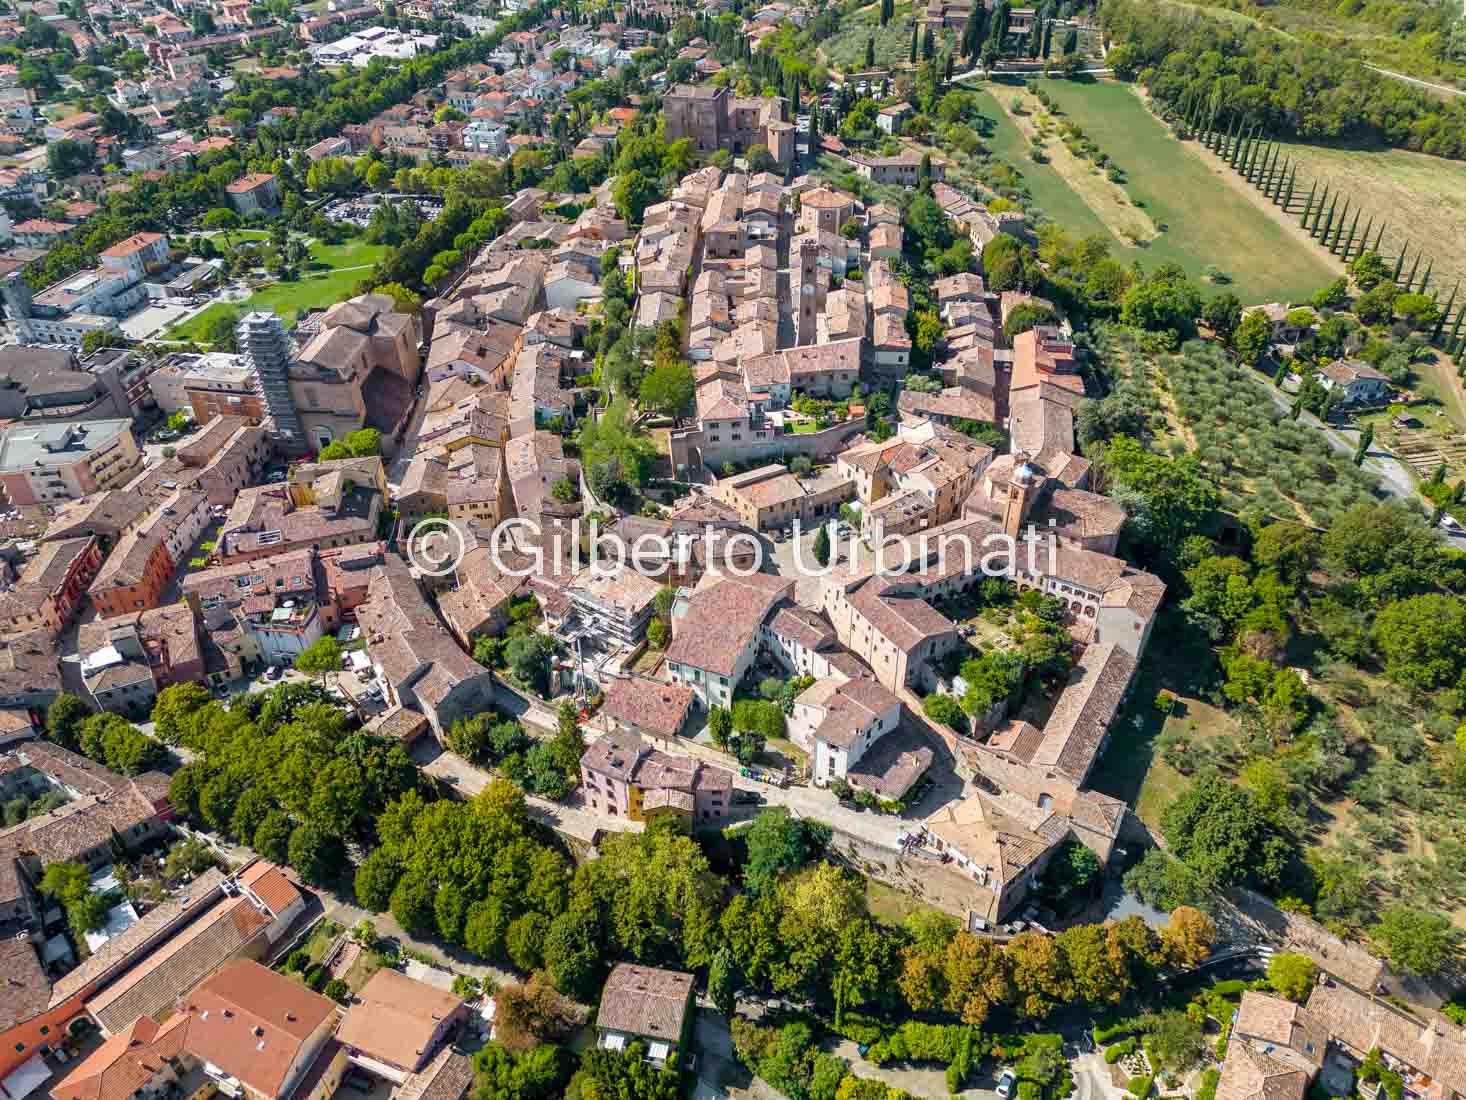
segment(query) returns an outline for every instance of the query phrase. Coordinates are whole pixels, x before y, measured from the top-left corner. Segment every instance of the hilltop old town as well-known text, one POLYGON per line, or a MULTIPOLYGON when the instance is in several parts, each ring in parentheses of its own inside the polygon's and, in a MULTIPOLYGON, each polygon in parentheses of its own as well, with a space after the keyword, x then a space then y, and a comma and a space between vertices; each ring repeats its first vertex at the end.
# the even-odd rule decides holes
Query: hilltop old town
POLYGON ((1466 528, 1466 304, 1458 305, 1458 164, 1465 149, 1466 15, 1452 5, 957 0, 3 0, 0 25, 0 1100, 728 1100, 1384 1100, 1466 1099, 1466 528))

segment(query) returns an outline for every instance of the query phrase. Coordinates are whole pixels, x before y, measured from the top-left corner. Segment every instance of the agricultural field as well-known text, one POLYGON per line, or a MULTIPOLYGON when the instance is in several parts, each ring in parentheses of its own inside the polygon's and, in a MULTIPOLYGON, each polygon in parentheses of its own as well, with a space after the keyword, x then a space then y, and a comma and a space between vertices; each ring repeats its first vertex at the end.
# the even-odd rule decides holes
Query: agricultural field
POLYGON ((1013 97, 1023 95, 1022 85, 995 83, 976 89, 980 119, 977 127, 993 152, 1019 170, 1034 202, 1049 218, 1077 235, 1102 234, 1112 238, 1112 255, 1126 262, 1137 260, 1146 266, 1175 261, 1199 279, 1210 266, 1220 270, 1243 301, 1302 300, 1338 273, 1294 239, 1288 231, 1212 170, 1153 117, 1127 86, 1109 81, 1069 81, 1046 79, 1039 83, 1068 119, 1074 121, 1125 174, 1118 188, 1097 168, 1079 163, 1062 172, 1060 162, 1034 163, 1018 117, 1010 113, 1013 97), (1154 239, 1134 243, 1135 218, 1149 222, 1154 239), (1071 184, 1075 172, 1088 172, 1088 186, 1071 184), (1127 209, 1114 199, 1113 190, 1121 190, 1131 205, 1127 209), (1092 203, 1085 195, 1103 193, 1103 200, 1092 203))
POLYGON ((1458 280, 1466 283, 1466 164, 1405 150, 1339 148, 1300 144, 1281 144, 1280 153, 1298 163, 1298 193, 1306 195, 1313 181, 1350 198, 1361 207, 1364 220, 1372 217, 1386 226, 1381 252, 1392 259, 1408 241, 1412 259, 1417 248, 1423 248, 1422 272, 1426 261, 1433 259, 1432 287, 1439 290, 1444 300, 1458 280))

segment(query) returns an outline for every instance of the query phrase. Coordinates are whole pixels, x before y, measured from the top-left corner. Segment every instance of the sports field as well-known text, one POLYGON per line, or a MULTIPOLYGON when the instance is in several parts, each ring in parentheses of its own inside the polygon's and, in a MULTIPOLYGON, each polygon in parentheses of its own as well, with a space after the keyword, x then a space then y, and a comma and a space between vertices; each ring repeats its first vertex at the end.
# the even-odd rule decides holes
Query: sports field
POLYGON ((1054 163, 1038 164, 1029 159, 1027 142, 1006 107, 1020 89, 996 82, 978 89, 979 111, 994 122, 986 139, 994 152, 1020 170, 1035 204, 1054 220, 1078 235, 1102 233, 1112 241, 1112 255, 1127 262, 1137 260, 1149 268, 1166 261, 1178 263, 1197 279, 1212 265, 1231 278, 1230 288, 1246 302, 1302 300, 1338 274, 1338 270, 1311 251, 1166 129, 1127 86, 1110 81, 1073 81, 1046 79, 1040 83, 1067 118, 1073 120, 1125 173, 1123 189, 1138 214, 1143 212, 1160 232, 1152 241, 1133 245, 1114 222, 1114 203, 1091 207, 1054 163))
POLYGON ((1407 241, 1412 262, 1417 248, 1423 249, 1422 273, 1428 260, 1434 260, 1431 288, 1438 288, 1444 300, 1457 280, 1466 281, 1466 163, 1396 149, 1353 149, 1303 145, 1281 146, 1283 155, 1297 159, 1299 183, 1317 181, 1361 206, 1361 231, 1370 217, 1386 227, 1381 251, 1392 262, 1407 241))

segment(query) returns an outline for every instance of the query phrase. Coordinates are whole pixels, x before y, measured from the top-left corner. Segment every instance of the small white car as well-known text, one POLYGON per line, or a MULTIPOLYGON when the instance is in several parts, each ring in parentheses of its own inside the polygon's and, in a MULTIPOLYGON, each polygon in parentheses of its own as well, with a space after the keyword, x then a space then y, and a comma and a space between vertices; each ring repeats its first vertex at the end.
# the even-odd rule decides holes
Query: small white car
POLYGON ((1011 1070, 1004 1070, 996 1086, 997 1095, 1004 1100, 1010 1100, 1015 1090, 1017 1081, 1016 1076, 1011 1070))

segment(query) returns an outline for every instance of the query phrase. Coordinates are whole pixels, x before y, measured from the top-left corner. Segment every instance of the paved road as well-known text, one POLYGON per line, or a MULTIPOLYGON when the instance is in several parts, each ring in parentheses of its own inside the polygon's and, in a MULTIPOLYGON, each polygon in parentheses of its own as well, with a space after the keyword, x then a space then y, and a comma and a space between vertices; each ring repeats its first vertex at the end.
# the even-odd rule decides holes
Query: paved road
MULTIPOLYGON (((1421 502, 1414 478, 1398 460, 1373 450, 1367 457, 1363 469, 1378 476, 1382 488, 1390 496, 1409 502, 1421 502)), ((1319 430, 1336 452, 1352 458, 1357 446, 1357 439, 1352 440, 1342 432, 1326 425, 1310 412, 1302 411, 1299 417, 1300 422, 1319 430)), ((1265 389, 1277 408, 1285 412, 1291 411, 1292 398, 1270 381, 1258 377, 1255 382, 1265 389)))

